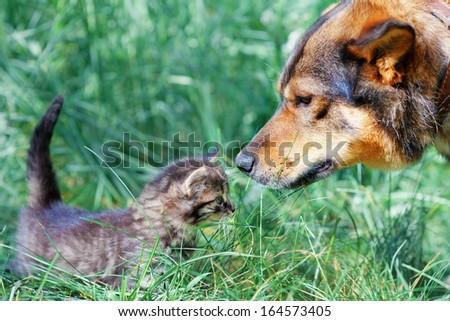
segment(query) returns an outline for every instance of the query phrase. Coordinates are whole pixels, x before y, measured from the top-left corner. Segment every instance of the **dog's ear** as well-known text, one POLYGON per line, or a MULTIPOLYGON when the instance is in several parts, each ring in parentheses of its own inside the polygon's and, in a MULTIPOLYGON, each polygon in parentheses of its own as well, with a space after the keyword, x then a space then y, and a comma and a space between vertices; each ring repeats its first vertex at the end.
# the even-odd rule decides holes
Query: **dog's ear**
POLYGON ((321 16, 324 16, 325 15, 335 8, 339 3, 334 3, 330 5, 321 12, 321 16))
POLYGON ((378 24, 364 32, 359 39, 351 41, 347 46, 347 49, 350 54, 359 59, 363 59, 369 64, 375 67, 376 72, 375 78, 382 83, 386 85, 394 85, 402 82, 405 74, 408 61, 413 51, 415 39, 415 34, 414 30, 410 25, 401 23, 394 20, 388 20, 388 21, 378 24))

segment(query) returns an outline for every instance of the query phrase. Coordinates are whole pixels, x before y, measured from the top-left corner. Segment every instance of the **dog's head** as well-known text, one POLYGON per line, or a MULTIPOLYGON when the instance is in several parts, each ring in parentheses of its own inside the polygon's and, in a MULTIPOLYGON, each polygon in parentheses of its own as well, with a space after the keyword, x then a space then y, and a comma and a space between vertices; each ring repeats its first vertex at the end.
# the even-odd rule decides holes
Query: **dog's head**
POLYGON ((393 16, 394 8, 373 4, 369 1, 354 0, 343 2, 322 16, 303 36, 282 71, 278 85, 281 101, 275 114, 236 158, 236 165, 252 178, 265 185, 292 188, 306 185, 329 175, 335 171, 359 163, 378 168, 400 168, 419 158, 430 139, 435 123, 432 99, 440 68, 437 57, 421 49, 424 45, 417 45, 417 37, 426 37, 408 23, 393 16), (428 63, 420 62, 428 58, 428 63))

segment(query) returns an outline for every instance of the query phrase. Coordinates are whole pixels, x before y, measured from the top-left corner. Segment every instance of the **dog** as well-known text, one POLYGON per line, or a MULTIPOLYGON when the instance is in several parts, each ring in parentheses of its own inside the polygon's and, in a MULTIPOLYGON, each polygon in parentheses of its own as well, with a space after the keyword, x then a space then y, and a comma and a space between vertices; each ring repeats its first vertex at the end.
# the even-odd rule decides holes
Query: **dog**
POLYGON ((240 170, 262 184, 277 188, 294 188, 305 186, 330 175, 337 170, 361 163, 369 167, 381 169, 400 169, 420 159, 427 146, 434 144, 439 152, 450 160, 450 8, 449 3, 435 0, 344 0, 328 10, 310 27, 299 41, 280 75, 277 88, 281 101, 274 115, 237 156, 235 162, 240 170))

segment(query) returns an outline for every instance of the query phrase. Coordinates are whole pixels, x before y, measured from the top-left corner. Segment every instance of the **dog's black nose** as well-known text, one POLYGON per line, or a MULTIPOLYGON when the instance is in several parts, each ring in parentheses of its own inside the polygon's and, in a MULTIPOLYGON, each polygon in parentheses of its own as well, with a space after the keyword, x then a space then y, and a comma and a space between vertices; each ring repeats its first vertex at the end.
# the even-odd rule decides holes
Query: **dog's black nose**
POLYGON ((254 157, 247 155, 246 155, 242 152, 240 152, 237 156, 235 160, 235 163, 238 168, 242 171, 248 173, 249 173, 252 171, 255 160, 254 157))

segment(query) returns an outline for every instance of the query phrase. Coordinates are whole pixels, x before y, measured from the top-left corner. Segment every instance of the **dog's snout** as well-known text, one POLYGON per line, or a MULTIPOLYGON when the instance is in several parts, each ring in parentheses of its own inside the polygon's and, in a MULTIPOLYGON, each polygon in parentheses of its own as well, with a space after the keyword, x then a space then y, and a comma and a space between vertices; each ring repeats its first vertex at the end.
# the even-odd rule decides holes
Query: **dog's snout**
POLYGON ((249 173, 252 171, 255 160, 254 157, 250 156, 251 155, 246 155, 242 152, 240 152, 237 156, 235 160, 236 165, 240 170, 244 172, 249 173))

